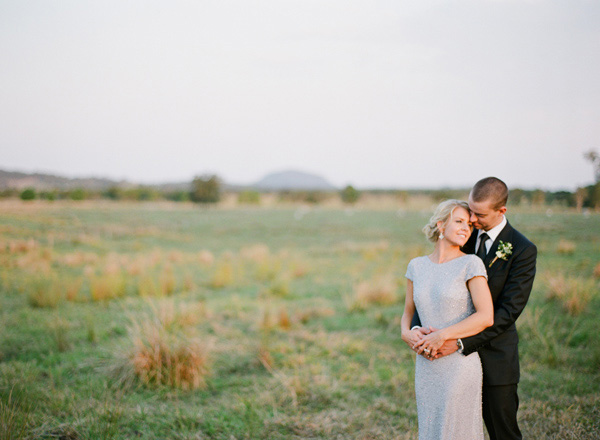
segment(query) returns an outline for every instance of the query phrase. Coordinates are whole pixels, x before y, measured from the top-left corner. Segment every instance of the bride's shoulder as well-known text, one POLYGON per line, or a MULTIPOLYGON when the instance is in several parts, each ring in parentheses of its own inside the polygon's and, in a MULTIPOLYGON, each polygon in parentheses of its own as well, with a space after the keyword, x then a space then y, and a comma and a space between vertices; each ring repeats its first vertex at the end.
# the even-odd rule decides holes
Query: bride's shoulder
POLYGON ((474 254, 466 254, 461 258, 465 261, 465 266, 480 268, 485 268, 484 262, 481 259, 481 258, 474 254))

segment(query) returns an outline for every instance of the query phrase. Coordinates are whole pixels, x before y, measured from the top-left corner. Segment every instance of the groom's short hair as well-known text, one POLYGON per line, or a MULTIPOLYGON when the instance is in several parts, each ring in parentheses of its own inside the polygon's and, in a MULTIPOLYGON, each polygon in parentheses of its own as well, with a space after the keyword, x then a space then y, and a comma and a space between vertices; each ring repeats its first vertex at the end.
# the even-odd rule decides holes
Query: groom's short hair
POLYGON ((505 183, 501 180, 495 177, 488 177, 478 181, 473 187, 471 191, 471 196, 474 202, 490 201, 493 208, 497 210, 506 205, 508 198, 508 189, 505 183))

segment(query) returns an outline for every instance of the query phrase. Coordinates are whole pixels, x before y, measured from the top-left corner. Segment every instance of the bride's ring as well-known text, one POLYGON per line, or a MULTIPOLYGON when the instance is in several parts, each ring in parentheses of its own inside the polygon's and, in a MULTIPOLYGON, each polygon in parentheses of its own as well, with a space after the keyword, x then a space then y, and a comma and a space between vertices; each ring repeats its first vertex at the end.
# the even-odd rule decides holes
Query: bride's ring
POLYGON ((424 350, 425 353, 429 354, 430 352, 430 350, 426 348, 424 350))

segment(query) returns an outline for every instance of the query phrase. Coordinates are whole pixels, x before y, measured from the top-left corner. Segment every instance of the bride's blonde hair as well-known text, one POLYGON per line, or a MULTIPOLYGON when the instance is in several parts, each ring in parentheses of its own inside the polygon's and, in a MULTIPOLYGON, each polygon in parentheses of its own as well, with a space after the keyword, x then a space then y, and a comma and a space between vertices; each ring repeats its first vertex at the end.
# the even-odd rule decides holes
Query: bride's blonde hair
POLYGON ((461 207, 470 213, 470 210, 467 202, 460 200, 450 199, 442 202, 438 205, 432 217, 422 230, 426 236, 428 240, 434 243, 438 241, 440 236, 440 231, 437 225, 437 223, 441 221, 444 227, 451 218, 453 212, 457 207, 461 207))

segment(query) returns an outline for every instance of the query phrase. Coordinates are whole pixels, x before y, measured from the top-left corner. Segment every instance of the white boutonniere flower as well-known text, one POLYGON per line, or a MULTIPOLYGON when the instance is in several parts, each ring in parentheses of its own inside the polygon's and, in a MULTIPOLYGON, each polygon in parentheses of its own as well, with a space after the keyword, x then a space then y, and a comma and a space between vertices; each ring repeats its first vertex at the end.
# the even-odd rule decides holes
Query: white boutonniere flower
POLYGON ((492 262, 490 263, 489 267, 491 267, 497 259, 501 259, 507 261, 509 256, 512 255, 512 248, 513 248, 511 243, 507 242, 500 241, 499 244, 498 249, 496 252, 496 256, 492 262))

